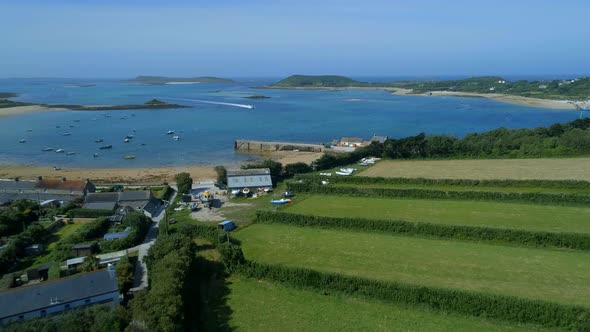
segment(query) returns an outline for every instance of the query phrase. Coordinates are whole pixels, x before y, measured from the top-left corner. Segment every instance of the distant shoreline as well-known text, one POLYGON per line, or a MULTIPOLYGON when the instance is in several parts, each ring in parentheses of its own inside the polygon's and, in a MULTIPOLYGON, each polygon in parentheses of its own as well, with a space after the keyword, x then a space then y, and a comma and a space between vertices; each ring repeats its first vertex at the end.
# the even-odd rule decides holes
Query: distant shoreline
MULTIPOLYGON (((208 181, 216 179, 216 173, 213 166, 201 165, 157 166, 150 166, 103 168, 99 167, 89 168, 61 166, 62 169, 56 170, 52 166, 11 163, 13 164, 0 164, 0 179, 13 179, 17 177, 23 180, 35 180, 38 176, 73 179, 89 179, 98 184, 110 184, 121 183, 149 185, 161 184, 165 182, 174 182, 174 175, 181 172, 188 172, 195 181, 208 181)), ((320 157, 324 153, 280 151, 261 154, 252 153, 253 160, 244 161, 226 168, 238 167, 243 164, 255 163, 254 160, 271 159, 280 162, 284 165, 291 163, 301 162, 310 163, 320 157)))
POLYGON ((34 113, 58 111, 101 111, 124 110, 143 110, 166 109, 189 108, 191 107, 189 106, 174 104, 162 103, 164 104, 144 104, 122 105, 63 105, 59 104, 53 105, 35 104, 29 105, 8 107, 0 108, 0 117, 17 115, 30 113, 34 113))
POLYGON ((541 108, 545 108, 565 110, 577 110, 576 104, 584 108, 590 108, 590 103, 577 101, 533 98, 514 95, 491 93, 477 93, 463 92, 441 91, 433 91, 429 93, 413 93, 411 89, 396 88, 390 87, 300 87, 285 87, 271 86, 267 85, 256 88, 265 89, 292 90, 316 90, 335 91, 358 90, 383 90, 398 95, 423 96, 444 97, 442 96, 453 97, 478 98, 487 98, 516 105, 520 105, 541 108))

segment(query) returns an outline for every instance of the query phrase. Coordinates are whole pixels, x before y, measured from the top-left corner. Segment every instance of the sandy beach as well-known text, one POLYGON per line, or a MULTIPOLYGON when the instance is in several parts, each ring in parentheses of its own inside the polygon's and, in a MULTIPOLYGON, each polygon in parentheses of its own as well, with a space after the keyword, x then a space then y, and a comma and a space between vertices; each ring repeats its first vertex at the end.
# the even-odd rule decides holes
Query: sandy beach
POLYGON ((8 116, 24 114, 29 113, 48 112, 55 111, 63 111, 67 109, 61 108, 54 108, 46 107, 38 105, 30 105, 28 106, 20 106, 4 108, 0 108, 0 117, 4 116, 8 116))
MULTIPOLYGON (((98 184, 112 184, 119 183, 152 185, 166 182, 170 183, 174 182, 174 175, 181 172, 188 172, 195 182, 215 180, 216 176, 213 166, 192 165, 184 166, 129 168, 72 168, 64 167, 58 171, 49 166, 21 165, 0 165, 0 178, 7 179, 12 179, 16 178, 34 180, 39 176, 48 177, 65 177, 69 179, 89 179, 98 184)), ((269 158, 280 162, 284 165, 289 163, 302 162, 310 163, 314 160, 320 157, 322 153, 280 151, 268 153, 263 155, 253 154, 253 159, 264 159, 269 158)))
POLYGON ((393 89, 391 90, 394 94, 403 95, 434 96, 472 97, 480 97, 492 99, 503 102, 519 105, 534 107, 557 109, 570 110, 576 110, 576 107, 574 103, 578 103, 582 106, 583 102, 576 102, 564 100, 554 100, 533 98, 511 95, 492 93, 474 93, 464 92, 442 91, 432 91, 431 93, 413 94, 411 89, 393 89))

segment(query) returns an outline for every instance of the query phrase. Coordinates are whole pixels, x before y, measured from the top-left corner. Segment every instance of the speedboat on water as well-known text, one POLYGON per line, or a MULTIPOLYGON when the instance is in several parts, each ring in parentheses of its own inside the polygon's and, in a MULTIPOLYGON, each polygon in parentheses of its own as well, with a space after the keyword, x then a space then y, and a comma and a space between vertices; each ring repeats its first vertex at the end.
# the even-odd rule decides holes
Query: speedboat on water
POLYGON ((166 133, 169 135, 173 135, 174 134, 174 130, 170 130, 166 133))
POLYGON ((129 138, 125 138, 124 141, 126 143, 130 142, 130 139, 129 138))

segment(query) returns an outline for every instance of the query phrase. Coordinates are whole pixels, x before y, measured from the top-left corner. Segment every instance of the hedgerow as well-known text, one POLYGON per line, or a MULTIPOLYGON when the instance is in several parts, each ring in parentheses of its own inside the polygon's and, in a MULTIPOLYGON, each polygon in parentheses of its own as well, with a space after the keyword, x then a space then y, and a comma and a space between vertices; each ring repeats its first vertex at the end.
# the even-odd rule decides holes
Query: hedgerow
MULTIPOLYGON (((341 176, 339 177, 332 177, 328 180, 332 183, 341 183, 363 185, 398 185, 403 184, 426 185, 451 186, 493 187, 516 187, 539 188, 574 189, 590 189, 590 182, 578 180, 527 180, 505 179, 492 179, 488 180, 468 179, 437 179, 415 178, 396 178, 378 177, 356 176, 349 176, 347 177, 341 176)), ((306 174, 297 176, 298 179, 312 180, 314 176, 306 174)))
POLYGON ((557 205, 590 205, 590 195, 580 194, 550 193, 528 192, 501 192, 479 191, 452 191, 428 189, 409 189, 387 188, 368 188, 349 186, 322 186, 306 182, 288 182, 287 187, 288 191, 303 192, 332 195, 342 195, 358 197, 405 198, 428 199, 466 200, 485 201, 500 201, 518 203, 525 203, 557 205))
POLYGON ((91 209, 75 208, 77 209, 72 209, 67 212, 67 216, 70 218, 94 218, 106 216, 109 216, 113 214, 113 210, 99 209, 91 209))

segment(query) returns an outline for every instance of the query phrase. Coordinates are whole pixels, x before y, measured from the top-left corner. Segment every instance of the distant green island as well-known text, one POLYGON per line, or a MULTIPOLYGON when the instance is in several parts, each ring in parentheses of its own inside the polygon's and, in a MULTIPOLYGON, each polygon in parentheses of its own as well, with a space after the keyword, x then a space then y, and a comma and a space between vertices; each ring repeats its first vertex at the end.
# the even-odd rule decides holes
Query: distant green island
POLYGON ((18 96, 18 94, 16 93, 4 92, 0 92, 0 98, 13 98, 18 96))
POLYGON ((208 84, 224 84, 235 83, 235 81, 229 79, 214 77, 205 76, 199 77, 173 77, 151 76, 138 76, 134 78, 124 82, 138 83, 151 85, 172 84, 176 83, 179 84, 199 83, 208 84))
POLYGON ((252 95, 250 96, 246 96, 242 98, 251 99, 269 99, 272 97, 261 95, 252 95))
POLYGON ((39 104, 13 101, 6 99, 0 99, 0 108, 6 108, 24 106, 37 106, 51 108, 62 108, 71 110, 92 111, 119 110, 131 110, 154 109, 188 108, 191 106, 168 103, 155 99, 148 101, 143 104, 117 105, 104 105, 90 106, 66 104, 39 104))
POLYGON ((34 105, 34 104, 23 102, 12 101, 7 99, 0 99, 0 109, 2 108, 6 108, 22 106, 27 106, 34 105))
POLYGON ((577 78, 571 79, 527 81, 527 80, 510 81, 498 76, 491 76, 475 77, 457 80, 431 81, 374 82, 362 82, 344 76, 328 75, 317 76, 301 75, 293 75, 282 80, 264 87, 265 88, 304 89, 331 88, 373 88, 406 89, 412 94, 425 94, 440 91, 459 93, 496 94, 501 94, 543 99, 558 100, 575 100, 579 101, 590 99, 590 77, 577 78))

